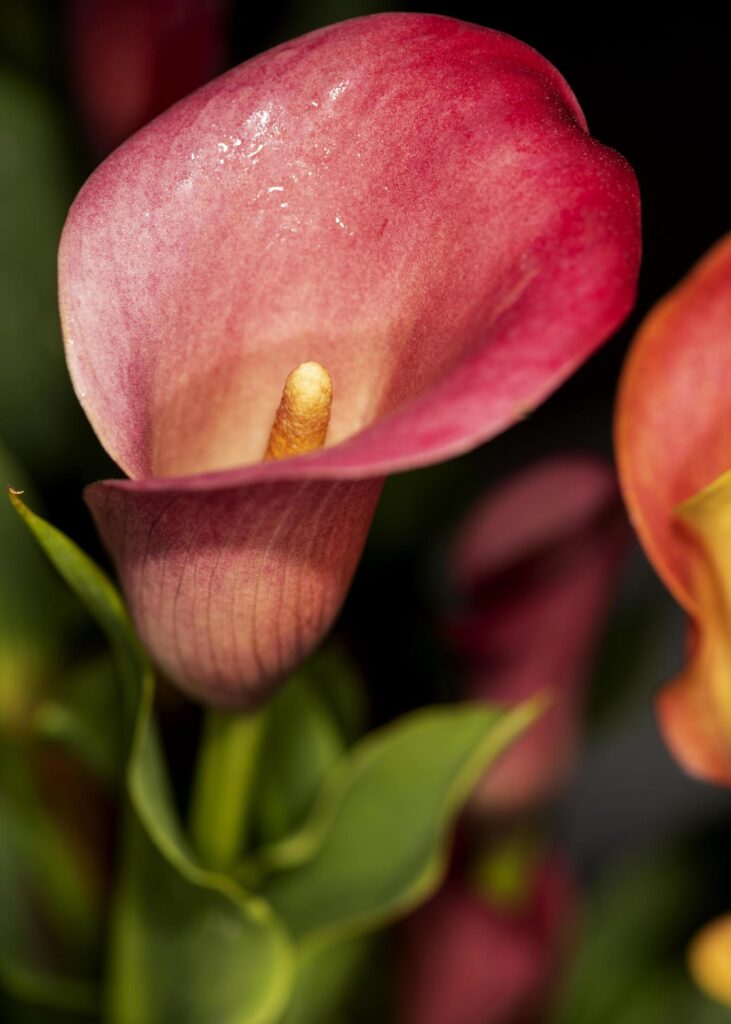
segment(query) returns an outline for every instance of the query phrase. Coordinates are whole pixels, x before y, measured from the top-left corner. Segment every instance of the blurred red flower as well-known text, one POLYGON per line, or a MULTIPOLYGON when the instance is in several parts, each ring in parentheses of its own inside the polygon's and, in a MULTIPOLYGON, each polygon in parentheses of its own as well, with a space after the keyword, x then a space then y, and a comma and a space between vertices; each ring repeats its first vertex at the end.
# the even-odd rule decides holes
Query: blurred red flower
POLYGON ((575 907, 575 890, 564 865, 554 857, 539 864, 524 903, 517 908, 503 905, 478 891, 462 878, 454 878, 403 924, 397 948, 396 1020, 402 1024, 526 1024, 547 1008, 571 933, 575 907))
POLYGON ((451 553, 451 580, 462 607, 450 632, 463 669, 462 697, 515 704, 544 691, 553 701, 548 710, 504 755, 484 780, 473 798, 473 808, 500 813, 521 812, 554 795, 573 768, 581 735, 581 720, 592 660, 612 602, 617 577, 630 536, 611 466, 594 456, 576 454, 550 457, 521 471, 490 491, 472 510, 459 529, 451 553))

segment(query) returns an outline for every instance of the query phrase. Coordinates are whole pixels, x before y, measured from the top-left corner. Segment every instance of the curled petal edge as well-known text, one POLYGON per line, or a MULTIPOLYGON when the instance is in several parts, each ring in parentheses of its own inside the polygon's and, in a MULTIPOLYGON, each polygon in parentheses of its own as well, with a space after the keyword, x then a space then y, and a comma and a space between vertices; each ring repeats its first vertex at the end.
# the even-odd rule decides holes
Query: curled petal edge
POLYGON ((708 251, 678 285, 653 308, 640 327, 631 348, 620 381, 615 420, 615 443, 620 483, 633 525, 643 546, 663 582, 687 611, 693 609, 693 588, 688 579, 688 567, 694 555, 687 550, 686 535, 675 527, 674 510, 731 468, 731 433, 726 427, 728 402, 727 383, 731 369, 731 234, 727 235, 708 251))
POLYGON ((688 553, 688 580, 691 585, 692 601, 685 606, 692 618, 691 648, 684 672, 664 688, 657 700, 658 717, 665 737, 675 756, 691 775, 720 785, 731 786, 731 571, 728 565, 728 553, 731 542, 731 472, 727 472, 677 508, 675 514, 676 529, 683 534, 688 553))

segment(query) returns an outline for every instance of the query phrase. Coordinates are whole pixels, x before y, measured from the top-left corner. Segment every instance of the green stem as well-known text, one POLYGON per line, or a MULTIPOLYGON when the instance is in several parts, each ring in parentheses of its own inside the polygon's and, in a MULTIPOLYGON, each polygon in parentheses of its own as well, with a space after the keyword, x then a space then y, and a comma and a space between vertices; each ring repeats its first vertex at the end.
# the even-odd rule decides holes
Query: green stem
POLYGON ((193 843, 199 855, 207 866, 218 869, 230 868, 243 854, 247 846, 250 812, 258 757, 266 716, 264 709, 251 714, 225 712, 211 709, 206 713, 191 801, 190 830, 193 843))

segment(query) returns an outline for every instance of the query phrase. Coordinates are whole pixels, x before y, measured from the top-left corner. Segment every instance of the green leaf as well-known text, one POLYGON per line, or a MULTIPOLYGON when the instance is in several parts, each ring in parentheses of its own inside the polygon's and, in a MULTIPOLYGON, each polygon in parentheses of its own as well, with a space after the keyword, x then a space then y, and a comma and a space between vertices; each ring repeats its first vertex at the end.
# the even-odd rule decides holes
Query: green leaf
POLYGON ((304 945, 298 957, 293 996, 281 1024, 321 1024, 341 1019, 338 1015, 352 994, 353 988, 363 972, 370 953, 373 940, 361 937, 332 945, 320 946, 304 945))
POLYGON ((312 685, 326 703, 348 746, 361 736, 365 730, 367 722, 367 704, 363 683, 356 667, 343 647, 334 641, 330 641, 304 666, 312 685))
POLYGON ((304 668, 291 679, 271 701, 258 767, 253 810, 253 831, 258 843, 272 843, 286 836, 301 824, 327 774, 344 754, 347 740, 332 710, 324 698, 317 682, 308 668, 304 668))
POLYGON ((111 957, 112 963, 107 1020, 127 1024, 158 1024, 167 1020, 188 1024, 211 1020, 221 1024, 255 1024, 278 1021, 289 994, 291 979, 286 940, 264 902, 250 897, 224 877, 202 872, 190 861, 186 872, 171 869, 171 864, 133 818, 130 826, 111 957))
POLYGON ((194 860, 175 808, 153 714, 154 683, 150 665, 133 632, 121 598, 109 579, 71 540, 28 510, 14 493, 11 500, 57 568, 108 636, 121 670, 129 710, 133 711, 131 748, 126 779, 133 811, 126 834, 126 853, 113 930, 107 1017, 111 1024, 157 1024, 164 1020, 175 1020, 177 1024, 197 1024, 208 1020, 221 1024, 267 1024, 278 1020, 290 994, 293 965, 288 935, 268 904, 225 875, 205 870, 194 860))
POLYGON ((105 573, 63 533, 35 514, 21 500, 19 492, 9 489, 10 501, 59 573, 103 631, 112 649, 123 684, 122 693, 125 698, 128 726, 132 724, 147 667, 146 658, 136 638, 121 597, 105 573))
MULTIPOLYGON (((536 704, 505 712, 483 706, 435 708, 415 713, 364 739, 342 757, 346 731, 357 729, 357 717, 325 687, 313 683, 296 686, 281 701, 309 715, 320 740, 309 768, 273 830, 283 829, 305 811, 319 785, 321 790, 302 827, 288 838, 265 848, 243 871, 262 880, 258 896, 228 876, 204 869, 194 858, 176 812, 153 715, 153 682, 149 664, 133 633, 121 599, 109 580, 69 539, 26 509, 16 494, 10 497, 56 566, 107 634, 122 673, 132 736, 127 778, 132 808, 113 933, 108 1010, 110 1024, 152 1024, 169 1019, 185 1024, 214 1019, 219 1024, 254 1024, 280 1020, 292 988, 293 954, 278 912, 299 941, 297 991, 289 1011, 292 1021, 338 993, 337 971, 327 985, 314 984, 316 963, 328 963, 322 947, 339 938, 358 936, 417 905, 438 885, 446 863, 449 827, 482 773, 507 744, 534 720, 541 708, 536 704)), ((273 772, 269 782, 273 792, 288 785, 287 771, 273 772)), ((284 712, 279 727, 292 738, 284 712)))
MULTIPOLYGON (((24 728, 39 699, 54 690, 58 677, 59 665, 67 656, 63 648, 68 629, 75 627, 78 616, 77 603, 62 584, 8 502, 0 501, 0 551, 2 555, 0 578, 0 728, 12 733, 24 728)), ((0 440, 0 480, 21 488, 25 486, 24 473, 0 440)))
POLYGON ((411 909, 428 896, 440 883, 447 857, 448 831, 461 807, 486 768, 540 713, 541 707, 535 702, 507 712, 481 705, 432 708, 418 711, 365 738, 344 758, 330 776, 308 821, 296 835, 260 853, 265 873, 260 889, 265 897, 284 918, 296 939, 322 942, 366 932, 411 909))

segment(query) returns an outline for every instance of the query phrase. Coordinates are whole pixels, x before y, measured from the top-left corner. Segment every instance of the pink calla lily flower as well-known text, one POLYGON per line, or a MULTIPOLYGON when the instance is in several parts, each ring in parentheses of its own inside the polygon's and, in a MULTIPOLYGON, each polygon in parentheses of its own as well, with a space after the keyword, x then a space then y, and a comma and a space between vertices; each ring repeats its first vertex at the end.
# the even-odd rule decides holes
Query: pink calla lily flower
POLYGON ((728 425, 728 373, 731 368, 731 238, 730 234, 717 244, 679 285, 654 308, 638 331, 623 373, 616 416, 616 448, 623 492, 633 523, 650 560, 691 621, 691 640, 687 667, 661 693, 658 703, 659 722, 672 752, 691 775, 722 785, 731 786, 731 576, 728 563, 731 497, 731 432, 728 425))
POLYGON ((632 305, 639 257, 639 209, 635 178, 624 160, 589 137, 579 106, 560 74, 532 49, 505 35, 443 17, 391 14, 348 21, 294 40, 242 65, 185 99, 125 143, 90 177, 69 214, 60 249, 60 295, 67 359, 77 393, 103 445, 130 478, 94 484, 86 497, 114 561, 140 634, 163 670, 189 692, 220 706, 252 706, 319 642, 339 609, 357 563, 385 474, 459 455, 502 430, 541 401, 618 326, 632 305), (264 461, 284 382, 294 367, 315 360, 333 381, 326 446, 303 456, 264 461))
POLYGON ((543 692, 552 700, 547 712, 501 758, 473 795, 473 810, 500 814, 522 812, 554 796, 574 768, 581 736, 581 720, 593 656, 610 608, 618 573, 631 533, 622 509, 616 478, 609 465, 595 456, 574 454, 549 457, 508 478, 476 505, 459 529, 451 553, 452 584, 464 607, 453 625, 452 640, 464 666, 463 693, 466 698, 515 704, 543 692))
POLYGON ((396 995, 398 1024, 514 1024, 542 1019, 559 975, 570 936, 576 904, 575 886, 565 865, 555 856, 538 865, 525 905, 517 907, 505 906, 478 891, 460 876, 452 877, 432 899, 405 921, 400 933, 396 995))

